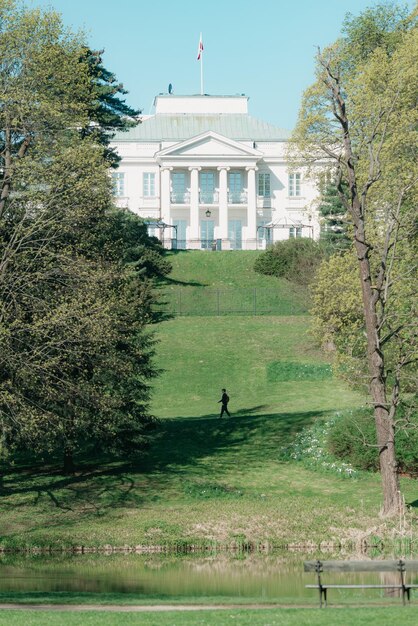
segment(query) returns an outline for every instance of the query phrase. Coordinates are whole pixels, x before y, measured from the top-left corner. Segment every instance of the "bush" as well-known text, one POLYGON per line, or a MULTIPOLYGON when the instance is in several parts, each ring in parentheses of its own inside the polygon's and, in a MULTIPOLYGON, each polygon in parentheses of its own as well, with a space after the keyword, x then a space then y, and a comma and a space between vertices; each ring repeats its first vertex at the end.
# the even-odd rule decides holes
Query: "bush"
MULTIPOLYGON (((378 450, 376 446, 376 433, 372 410, 364 409, 354 412, 341 414, 339 419, 335 420, 328 432, 327 441, 328 450, 338 458, 347 461, 355 468, 374 471, 379 469, 378 450)), ((405 418, 405 410, 401 407, 399 411, 400 426, 397 432, 395 444, 397 457, 401 472, 418 473, 418 417, 416 413, 409 421, 402 424, 402 418, 405 418)))
POLYGON ((308 285, 313 279, 316 271, 325 255, 324 249, 323 245, 311 239, 306 238, 296 239, 292 238, 287 240, 277 242, 260 255, 257 259, 254 267, 255 271, 262 274, 271 275, 284 278, 302 285, 308 285))
POLYGON ((337 459, 329 450, 327 446, 328 435, 335 423, 339 418, 339 414, 337 414, 330 418, 317 418, 314 423, 298 433, 290 445, 280 449, 280 458, 284 460, 297 461, 303 464, 307 468, 312 470, 336 475, 347 478, 356 478, 360 473, 353 467, 351 463, 337 459))

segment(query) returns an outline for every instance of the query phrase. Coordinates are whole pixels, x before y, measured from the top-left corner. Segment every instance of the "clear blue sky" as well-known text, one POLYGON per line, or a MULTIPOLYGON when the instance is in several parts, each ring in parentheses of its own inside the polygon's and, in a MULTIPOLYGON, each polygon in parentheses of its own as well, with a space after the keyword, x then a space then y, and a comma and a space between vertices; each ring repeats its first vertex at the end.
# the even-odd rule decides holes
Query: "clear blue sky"
MULTIPOLYGON (((85 29, 90 47, 106 50, 103 59, 106 67, 115 73, 128 91, 127 102, 147 114, 151 112, 154 95, 168 90, 168 84, 172 83, 176 95, 200 93, 200 66, 197 60, 197 50, 200 31, 203 35, 204 53, 204 92, 213 95, 245 94, 250 97, 249 106, 250 114, 281 127, 292 129, 296 121, 301 96, 304 90, 313 80, 315 50, 334 41, 338 37, 343 19, 348 9, 354 15, 380 2, 370 0, 201 0, 26 0, 29 6, 50 6, 62 14, 64 23, 76 30, 85 29)), ((412 10, 414 1, 405 2, 412 10)))

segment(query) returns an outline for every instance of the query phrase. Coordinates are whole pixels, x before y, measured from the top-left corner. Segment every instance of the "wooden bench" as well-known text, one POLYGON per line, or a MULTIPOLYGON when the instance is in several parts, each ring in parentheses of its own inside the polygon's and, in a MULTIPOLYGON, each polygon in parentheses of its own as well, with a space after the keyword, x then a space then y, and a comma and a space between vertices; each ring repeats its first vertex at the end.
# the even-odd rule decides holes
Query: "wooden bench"
POLYGON ((412 588, 418 588, 418 584, 406 583, 405 578, 406 572, 414 572, 418 571, 418 560, 401 560, 363 561, 322 561, 320 560, 304 562, 304 572, 315 572, 317 575, 317 584, 304 585, 307 588, 316 588, 319 592, 319 603, 320 607, 327 606, 327 589, 397 589, 401 590, 403 604, 406 605, 406 599, 410 602, 410 593, 412 588), (399 573, 399 584, 390 584, 323 584, 321 576, 325 572, 395 572, 399 573))

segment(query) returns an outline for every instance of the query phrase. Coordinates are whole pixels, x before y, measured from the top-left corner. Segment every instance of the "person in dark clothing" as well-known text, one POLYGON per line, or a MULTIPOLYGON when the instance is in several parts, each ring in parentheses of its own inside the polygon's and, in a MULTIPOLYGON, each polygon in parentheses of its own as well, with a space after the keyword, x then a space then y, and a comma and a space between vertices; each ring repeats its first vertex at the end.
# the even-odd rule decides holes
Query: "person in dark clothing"
POLYGON ((226 393, 226 389, 222 389, 222 396, 218 403, 221 403, 221 412, 219 417, 221 418, 223 415, 225 411, 228 416, 230 416, 230 414, 228 410, 228 406, 229 398, 228 394, 226 393))

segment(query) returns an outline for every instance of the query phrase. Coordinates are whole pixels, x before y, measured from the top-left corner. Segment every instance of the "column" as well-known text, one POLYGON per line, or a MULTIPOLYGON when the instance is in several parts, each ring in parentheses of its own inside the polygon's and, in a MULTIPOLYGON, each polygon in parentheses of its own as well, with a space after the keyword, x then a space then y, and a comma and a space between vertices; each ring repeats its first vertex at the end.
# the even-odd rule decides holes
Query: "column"
MULTIPOLYGON (((171 224, 171 218, 170 187, 170 171, 174 168, 170 167, 160 167, 160 218, 164 223, 171 224)), ((161 232, 164 247, 171 248, 172 229, 162 229, 161 232)))
POLYGON ((160 179, 161 190, 160 194, 161 200, 161 219, 166 223, 170 223, 171 216, 170 187, 170 171, 174 168, 170 167, 163 167, 160 169, 160 173, 161 181, 160 179))
POLYGON ((256 198, 256 170, 259 168, 255 167, 246 167, 247 173, 247 236, 246 249, 256 249, 256 198))
POLYGON ((190 218, 189 241, 189 248, 193 249, 197 249, 200 247, 199 236, 199 175, 200 167, 189 167, 190 173, 190 218))
POLYGON ((219 175, 219 235, 222 240, 222 250, 230 250, 230 244, 228 234, 228 198, 227 173, 230 168, 228 167, 218 167, 219 175))

